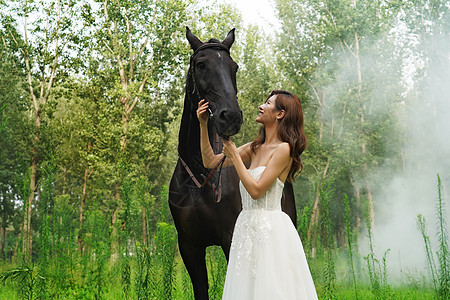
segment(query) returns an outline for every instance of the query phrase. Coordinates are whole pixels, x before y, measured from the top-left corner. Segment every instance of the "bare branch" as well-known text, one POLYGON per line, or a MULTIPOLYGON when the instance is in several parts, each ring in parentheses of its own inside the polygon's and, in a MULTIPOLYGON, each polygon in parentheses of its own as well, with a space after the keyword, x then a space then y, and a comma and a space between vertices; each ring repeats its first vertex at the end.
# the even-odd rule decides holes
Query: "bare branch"
MULTIPOLYGON (((57 49, 55 49, 57 53, 56 53, 53 61, 52 70, 47 87, 46 92, 43 98, 44 104, 45 104, 48 99, 53 83, 56 74, 56 70, 58 65, 59 52, 58 54, 58 47, 56 44, 55 48, 57 49)), ((58 45, 58 40, 56 42, 58 45)))
POLYGON ((331 19, 333 25, 339 37, 339 39, 341 46, 342 50, 345 50, 343 49, 343 45, 344 43, 346 47, 353 56, 355 56, 355 55, 349 46, 346 42, 346 41, 342 39, 342 36, 339 31, 337 27, 337 25, 331 12, 328 8, 329 7, 325 6, 325 9, 329 15, 331 19))
POLYGON ((46 102, 44 98, 45 75, 45 57, 47 56, 48 52, 49 36, 48 34, 50 30, 49 27, 49 19, 50 11, 48 11, 46 17, 46 21, 45 40, 45 44, 43 56, 44 58, 42 62, 43 66, 41 67, 41 71, 40 90, 39 97, 40 101, 46 102))
MULTIPOLYGON (((109 36, 111 36, 110 37, 112 41, 113 35, 109 25, 109 16, 107 10, 107 0, 105 0, 103 4, 104 11, 105 17, 105 24, 107 24, 106 28, 107 28, 109 36)), ((112 48, 103 40, 103 42, 107 48, 111 53, 112 54, 114 54, 114 52, 112 48)))
MULTIPOLYGON (((140 86, 139 89, 138 95, 141 94, 142 94, 143 91, 147 82, 148 72, 148 67, 145 73, 144 77, 140 86)), ((139 97, 140 96, 136 96, 133 101, 133 102, 127 111, 127 113, 131 113, 138 101, 139 97)))
POLYGON ((103 42, 104 44, 111 53, 112 54, 114 54, 114 52, 106 42, 106 41, 103 40, 103 42))
POLYGON ((118 61, 119 69, 119 73, 121 80, 123 88, 126 89, 128 85, 127 78, 126 73, 125 75, 125 70, 124 65, 121 58, 120 54, 117 54, 116 57, 118 61))
POLYGON ((134 70, 133 53, 132 41, 131 36, 131 32, 129 19, 127 15, 127 11, 125 11, 124 16, 126 24, 127 32, 128 36, 129 52, 129 78, 132 79, 134 74, 134 70))
POLYGON ((55 57, 54 57, 52 66, 51 73, 47 87, 45 94, 43 98, 43 103, 45 104, 48 99, 50 92, 50 91, 52 87, 58 64, 59 52, 59 33, 61 21, 61 8, 60 1, 58 1, 57 22, 56 32, 55 49, 55 57))
MULTIPOLYGON (((118 29, 117 22, 114 22, 114 37, 113 41, 115 41, 117 53, 116 57, 118 61, 119 69, 119 73, 121 80, 123 88, 126 92, 128 84, 128 79, 125 70, 124 64, 121 57, 120 52, 120 47, 119 47, 117 42, 117 38, 119 35, 118 29)), ((129 97, 124 97, 127 98, 129 97)))
MULTIPOLYGON (((138 54, 137 55, 136 60, 139 60, 142 55, 143 52, 147 46, 149 40, 151 29, 148 27, 151 25, 147 26, 148 30, 147 36, 142 44, 139 48, 140 49, 138 54)), ((154 23, 156 16, 156 9, 154 9, 153 12, 151 20, 149 24, 154 24, 154 23)), ((153 57, 153 52, 152 55, 153 57)))
POLYGON ((108 26, 107 27, 108 32, 111 38, 113 36, 112 32, 109 26, 109 17, 107 9, 107 0, 105 0, 103 4, 105 4, 102 6, 104 6, 105 22, 108 26))
POLYGON ((11 31, 11 30, 8 29, 8 32, 11 37, 15 43, 18 47, 20 51, 21 51, 23 55, 25 55, 25 51, 21 48, 18 42, 11 31))
POLYGON ((4 37, 2 35, 2 44, 3 46, 0 53, 0 56, 2 56, 5 49, 7 49, 7 47, 6 42, 4 37))
POLYGON ((25 61, 27 77, 28 88, 32 99, 36 114, 40 113, 39 112, 39 105, 38 100, 35 95, 33 90, 31 74, 31 70, 30 68, 28 55, 25 55, 25 61))
POLYGON ((306 81, 307 83, 313 91, 316 98, 320 106, 323 107, 324 103, 321 100, 316 88, 308 81, 306 81))
POLYGON ((136 60, 139 60, 141 56, 147 45, 149 38, 148 34, 147 36, 142 44, 138 53, 136 56, 136 60))
POLYGON ((25 1, 24 22, 24 34, 25 50, 27 51, 22 51, 24 55, 26 69, 27 77, 27 83, 30 94, 32 99, 36 114, 39 114, 40 109, 39 108, 39 104, 35 94, 34 94, 31 75, 31 70, 29 61, 29 57, 28 48, 29 48, 27 32, 27 7, 28 1, 25 1))

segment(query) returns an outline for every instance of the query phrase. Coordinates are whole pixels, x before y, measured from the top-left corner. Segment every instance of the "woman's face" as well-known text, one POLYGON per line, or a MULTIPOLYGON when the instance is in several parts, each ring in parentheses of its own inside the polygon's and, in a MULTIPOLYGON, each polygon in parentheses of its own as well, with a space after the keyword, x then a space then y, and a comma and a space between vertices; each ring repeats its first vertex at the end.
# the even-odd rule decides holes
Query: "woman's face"
POLYGON ((266 124, 269 122, 276 122, 277 111, 275 105, 276 95, 273 95, 263 104, 259 106, 259 111, 260 111, 258 116, 255 120, 260 123, 266 124))

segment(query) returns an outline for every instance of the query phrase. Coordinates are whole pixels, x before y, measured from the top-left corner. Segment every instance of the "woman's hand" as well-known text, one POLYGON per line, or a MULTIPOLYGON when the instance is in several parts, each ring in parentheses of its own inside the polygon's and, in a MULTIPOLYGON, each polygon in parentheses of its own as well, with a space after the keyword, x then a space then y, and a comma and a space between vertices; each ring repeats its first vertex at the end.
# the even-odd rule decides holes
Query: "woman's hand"
POLYGON ((196 112, 198 120, 199 120, 201 126, 207 125, 208 117, 208 113, 206 112, 208 108, 209 104, 205 99, 201 99, 198 104, 198 108, 196 112))
POLYGON ((223 139, 223 154, 234 162, 234 160, 239 154, 237 147, 235 145, 230 139, 226 140, 223 139))

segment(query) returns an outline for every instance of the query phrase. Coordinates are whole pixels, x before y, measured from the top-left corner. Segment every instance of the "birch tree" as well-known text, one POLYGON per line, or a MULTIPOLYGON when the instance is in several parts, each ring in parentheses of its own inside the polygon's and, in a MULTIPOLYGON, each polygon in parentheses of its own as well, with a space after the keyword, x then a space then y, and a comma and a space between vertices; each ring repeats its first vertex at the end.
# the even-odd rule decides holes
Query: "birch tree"
MULTIPOLYGON (((306 156, 306 171, 312 177, 311 187, 316 185, 308 236, 313 242, 317 239, 320 210, 320 184, 325 181, 338 181, 344 189, 336 190, 354 195, 356 216, 355 224, 359 231, 361 221, 362 201, 366 200, 370 222, 373 226, 375 218, 373 191, 369 176, 384 158, 383 154, 380 150, 379 137, 390 130, 389 117, 383 118, 389 110, 390 105, 384 97, 377 98, 378 83, 390 77, 387 65, 391 63, 388 58, 376 60, 377 55, 382 58, 388 53, 389 43, 383 36, 389 30, 396 9, 381 1, 353 1, 277 1, 281 19, 286 24, 280 36, 281 65, 286 71, 288 81, 298 88, 300 92, 304 91, 306 106, 306 112, 310 117, 305 124, 307 128, 310 144, 306 156), (377 109, 387 103, 383 111, 377 109), (386 125, 379 126, 380 119, 386 125), (348 189, 349 185, 353 187, 353 191, 348 189), (383 79, 380 74, 385 71, 383 79)), ((332 201, 333 208, 342 210, 342 205, 332 201)), ((339 231, 344 226, 337 226, 337 236, 344 237, 339 231)), ((342 224, 344 220, 334 219, 342 224)))
POLYGON ((40 138, 42 119, 55 84, 60 76, 62 61, 68 57, 68 45, 71 40, 74 23, 72 22, 75 9, 74 2, 67 0, 56 0, 54 1, 25 1, 11 2, 8 10, 19 19, 17 31, 21 35, 15 35, 10 30, 10 38, 14 40, 24 64, 26 84, 30 102, 29 106, 34 123, 33 130, 33 141, 30 174, 29 194, 28 199, 24 199, 23 236, 22 252, 31 258, 33 238, 31 223, 32 209, 38 184, 38 174, 40 154, 40 138))
MULTIPOLYGON (((152 172, 151 167, 158 161, 166 139, 165 127, 175 106, 170 104, 171 98, 165 96, 175 78, 172 76, 178 72, 183 59, 181 55, 187 52, 186 44, 180 42, 183 36, 187 2, 183 0, 157 1, 105 1, 96 1, 93 6, 86 2, 83 13, 85 22, 89 24, 92 35, 84 38, 90 49, 88 53, 90 74, 102 73, 107 85, 103 87, 103 100, 110 105, 109 126, 114 136, 111 140, 115 145, 110 144, 110 167, 116 173, 111 180, 114 191, 114 198, 110 204, 112 230, 112 251, 117 257, 118 217, 123 205, 121 198, 121 187, 133 163, 143 163, 136 171, 146 172, 148 180, 158 178, 160 174, 152 172)), ((129 220, 121 220, 125 223, 129 220)))

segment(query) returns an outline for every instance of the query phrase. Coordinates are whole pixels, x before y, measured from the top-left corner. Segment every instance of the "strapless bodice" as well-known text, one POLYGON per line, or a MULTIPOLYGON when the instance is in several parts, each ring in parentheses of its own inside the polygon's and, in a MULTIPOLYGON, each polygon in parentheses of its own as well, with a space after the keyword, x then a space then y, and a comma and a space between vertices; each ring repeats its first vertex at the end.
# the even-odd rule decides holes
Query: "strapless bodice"
MULTIPOLYGON (((243 210, 261 209, 266 210, 281 210, 281 199, 284 186, 283 182, 277 178, 276 180, 263 196, 256 200, 252 198, 245 188, 241 181, 239 185, 242 201, 242 206, 243 210)), ((248 170, 251 175, 258 181, 264 171, 266 166, 261 166, 253 169, 248 170)))

